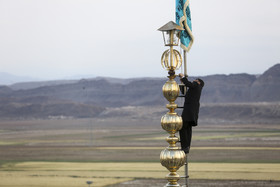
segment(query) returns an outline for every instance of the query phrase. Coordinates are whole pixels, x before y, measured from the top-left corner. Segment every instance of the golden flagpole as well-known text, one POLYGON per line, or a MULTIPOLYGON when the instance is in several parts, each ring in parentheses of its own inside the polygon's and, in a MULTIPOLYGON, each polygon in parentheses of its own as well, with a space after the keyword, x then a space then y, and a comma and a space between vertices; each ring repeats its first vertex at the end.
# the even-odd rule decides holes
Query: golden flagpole
POLYGON ((162 89, 164 97, 169 101, 169 104, 166 104, 166 106, 169 110, 166 114, 162 116, 161 121, 161 125, 163 129, 169 133, 169 135, 165 140, 170 144, 160 153, 160 161, 162 165, 167 168, 171 172, 165 177, 169 182, 164 187, 181 187, 178 183, 179 178, 181 177, 177 174, 177 170, 185 164, 186 157, 185 152, 175 145, 180 139, 174 134, 181 129, 183 124, 182 119, 175 111, 177 104, 175 104, 175 101, 179 95, 179 86, 175 80, 176 76, 174 71, 182 66, 182 59, 181 55, 177 50, 173 49, 173 46, 177 46, 179 42, 179 32, 184 29, 172 21, 170 21, 159 29, 158 30, 163 32, 164 39, 165 45, 170 47, 170 49, 165 51, 162 56, 161 61, 163 68, 167 69, 169 74, 167 82, 163 85, 162 89))

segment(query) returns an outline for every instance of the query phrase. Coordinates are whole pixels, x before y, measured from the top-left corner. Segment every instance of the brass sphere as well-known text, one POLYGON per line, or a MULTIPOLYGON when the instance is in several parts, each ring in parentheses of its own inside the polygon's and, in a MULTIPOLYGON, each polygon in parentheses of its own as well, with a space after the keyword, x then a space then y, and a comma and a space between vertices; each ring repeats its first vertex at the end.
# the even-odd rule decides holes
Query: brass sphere
POLYGON ((168 80, 163 86, 162 89, 164 97, 168 100, 168 101, 173 103, 177 98, 179 95, 179 91, 180 91, 179 87, 177 83, 174 79, 172 79, 168 80))
MULTIPOLYGON (((170 172, 176 172, 180 167, 184 165, 186 160, 186 156, 184 152, 184 151, 177 149, 178 150, 170 149, 167 148, 161 152, 160 157, 160 161, 162 165, 163 166, 167 168, 170 172)), ((176 174, 175 178, 179 177, 176 174)))
POLYGON ((182 123, 182 117, 177 115, 176 113, 168 113, 163 116, 162 116, 161 120, 161 124, 162 128, 168 132, 168 133, 173 134, 174 134, 181 129, 183 124, 182 123))

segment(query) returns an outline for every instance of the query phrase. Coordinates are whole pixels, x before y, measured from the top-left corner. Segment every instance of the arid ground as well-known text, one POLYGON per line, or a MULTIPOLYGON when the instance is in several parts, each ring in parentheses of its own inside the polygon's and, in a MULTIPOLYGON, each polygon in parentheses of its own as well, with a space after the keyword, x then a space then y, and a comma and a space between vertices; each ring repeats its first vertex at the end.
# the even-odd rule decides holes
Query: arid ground
MULTIPOLYGON (((121 118, 64 119, 3 121, 0 122, 0 186, 87 186, 86 181, 93 181, 93 186, 133 186, 137 187, 144 186, 162 186, 168 182, 164 178, 168 171, 159 164, 159 153, 168 145, 165 139, 168 135, 161 127, 159 119, 145 118, 121 118)), ((190 186, 280 186, 280 124, 223 124, 215 125, 206 123, 194 128, 191 153, 188 156, 189 164, 190 186)), ((184 176, 184 169, 180 168, 179 174, 184 176)), ((184 183, 182 178, 179 183, 184 183)))

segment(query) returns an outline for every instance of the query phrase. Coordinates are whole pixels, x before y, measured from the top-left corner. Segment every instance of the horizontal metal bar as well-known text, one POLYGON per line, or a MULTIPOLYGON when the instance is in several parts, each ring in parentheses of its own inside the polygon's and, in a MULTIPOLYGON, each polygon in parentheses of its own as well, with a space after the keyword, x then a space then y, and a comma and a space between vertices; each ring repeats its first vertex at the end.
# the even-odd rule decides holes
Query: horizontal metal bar
POLYGON ((180 176, 180 178, 189 178, 189 176, 180 176))

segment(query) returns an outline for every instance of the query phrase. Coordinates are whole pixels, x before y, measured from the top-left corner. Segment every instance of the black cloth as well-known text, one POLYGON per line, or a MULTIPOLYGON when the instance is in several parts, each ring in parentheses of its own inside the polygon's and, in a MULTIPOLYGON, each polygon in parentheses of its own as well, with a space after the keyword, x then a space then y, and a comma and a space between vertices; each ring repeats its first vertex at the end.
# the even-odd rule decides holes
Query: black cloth
POLYGON ((192 131, 192 125, 185 121, 183 121, 183 126, 181 130, 179 132, 181 145, 181 149, 186 153, 189 153, 190 145, 191 147, 192 131))
POLYGON ((201 94, 202 88, 202 86, 196 82, 191 82, 185 77, 184 76, 181 80, 183 84, 187 87, 187 90, 185 95, 184 108, 182 113, 182 117, 183 121, 187 121, 187 122, 191 123, 192 126, 197 126, 198 116, 199 112, 200 102, 199 102, 201 94))
POLYGON ((192 126, 197 126, 198 117, 200 104, 200 99, 202 88, 202 86, 196 82, 191 82, 185 77, 181 79, 182 83, 186 86, 187 89, 183 89, 185 88, 183 87, 180 88, 182 93, 185 94, 185 98, 183 112, 182 111, 183 126, 181 130, 179 132, 180 136, 181 146, 182 149, 186 154, 189 153, 190 148, 191 144, 192 134, 192 126), (186 92, 186 93, 183 92, 187 91, 186 92))

